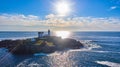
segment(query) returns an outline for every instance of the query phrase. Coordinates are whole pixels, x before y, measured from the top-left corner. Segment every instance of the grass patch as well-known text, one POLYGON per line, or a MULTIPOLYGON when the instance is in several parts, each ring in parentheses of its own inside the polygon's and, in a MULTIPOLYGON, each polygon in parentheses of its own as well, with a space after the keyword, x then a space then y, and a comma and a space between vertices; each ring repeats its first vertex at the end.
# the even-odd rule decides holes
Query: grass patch
POLYGON ((44 42, 41 40, 40 40, 36 42, 35 45, 40 45, 44 42))
POLYGON ((55 45, 51 42, 46 42, 48 46, 53 46, 55 45))
MULTIPOLYGON (((36 42, 35 45, 40 45, 44 43, 44 41, 42 40, 40 40, 36 42)), ((54 46, 55 45, 51 42, 45 41, 46 45, 50 46, 54 46)))

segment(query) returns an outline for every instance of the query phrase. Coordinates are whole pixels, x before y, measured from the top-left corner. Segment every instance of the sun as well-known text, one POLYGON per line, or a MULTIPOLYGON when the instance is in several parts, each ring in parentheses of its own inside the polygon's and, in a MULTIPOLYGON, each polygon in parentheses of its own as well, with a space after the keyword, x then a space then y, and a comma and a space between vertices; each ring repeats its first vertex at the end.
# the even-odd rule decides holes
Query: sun
POLYGON ((56 32, 56 36, 61 37, 63 39, 68 38, 70 34, 70 32, 68 31, 56 31, 55 34, 56 32))
POLYGON ((56 4, 55 2, 55 9, 58 15, 61 16, 65 16, 69 14, 71 10, 70 7, 70 3, 67 1, 63 0, 59 0, 56 4))

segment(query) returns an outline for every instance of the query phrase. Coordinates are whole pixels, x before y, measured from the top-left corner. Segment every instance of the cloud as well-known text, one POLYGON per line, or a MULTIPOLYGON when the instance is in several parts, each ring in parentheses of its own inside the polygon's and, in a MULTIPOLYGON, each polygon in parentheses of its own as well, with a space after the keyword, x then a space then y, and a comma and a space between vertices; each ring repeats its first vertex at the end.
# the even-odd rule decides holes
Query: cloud
POLYGON ((45 17, 48 19, 57 17, 53 14, 50 14, 45 17))
POLYGON ((74 18, 66 17, 65 18, 59 17, 53 14, 47 15, 44 20, 40 19, 40 17, 32 15, 25 15, 21 14, 15 15, 7 14, 4 14, 0 15, 0 30, 16 30, 27 31, 25 30, 29 31, 34 30, 32 31, 44 30, 48 30, 46 29, 50 28, 54 30, 65 30, 78 31, 82 30, 83 31, 91 31, 98 30, 105 31, 103 30, 114 31, 120 31, 119 28, 120 30, 120 18, 109 17, 103 18, 87 17, 72 17, 74 18))
POLYGON ((38 23, 39 21, 40 23, 39 18, 40 17, 32 15, 28 15, 26 16, 21 14, 19 15, 3 14, 1 15, 0 16, 0 25, 17 25, 30 26, 36 24, 34 22, 38 23))
POLYGON ((117 8, 117 6, 114 6, 110 7, 110 10, 113 10, 117 8))

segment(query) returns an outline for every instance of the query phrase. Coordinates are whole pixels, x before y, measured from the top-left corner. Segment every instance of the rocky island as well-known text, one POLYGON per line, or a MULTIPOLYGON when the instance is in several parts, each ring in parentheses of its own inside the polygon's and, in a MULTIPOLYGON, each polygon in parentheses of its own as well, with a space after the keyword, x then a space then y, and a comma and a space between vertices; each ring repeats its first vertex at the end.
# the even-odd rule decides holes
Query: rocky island
MULTIPOLYGON (((83 44, 78 41, 74 39, 67 38, 65 39, 60 38, 62 37, 52 36, 44 36, 40 35, 44 33, 43 32, 39 32, 39 37, 37 38, 32 38, 21 40, 6 40, 0 41, 0 48, 1 48, 3 47, 8 49, 9 51, 10 52, 14 54, 27 54, 42 53, 52 53, 56 51, 60 51, 66 49, 79 49, 83 47, 83 44)), ((50 35, 50 32, 48 32, 48 35, 50 35)))

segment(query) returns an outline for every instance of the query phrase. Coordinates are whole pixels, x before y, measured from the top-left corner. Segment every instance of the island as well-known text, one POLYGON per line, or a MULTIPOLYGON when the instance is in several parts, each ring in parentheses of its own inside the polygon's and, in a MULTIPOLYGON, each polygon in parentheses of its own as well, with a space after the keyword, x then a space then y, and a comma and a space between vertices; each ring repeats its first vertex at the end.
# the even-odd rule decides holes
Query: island
POLYGON ((60 37, 54 36, 50 36, 50 31, 48 31, 48 35, 46 36, 42 36, 43 32, 38 32, 38 37, 34 38, 30 38, 22 40, 6 40, 0 41, 0 48, 7 48, 9 52, 10 52, 14 54, 27 54, 42 53, 52 53, 56 51, 61 51, 67 49, 79 49, 85 46, 81 43, 81 42, 74 39, 70 39, 70 38, 63 39, 60 37))

